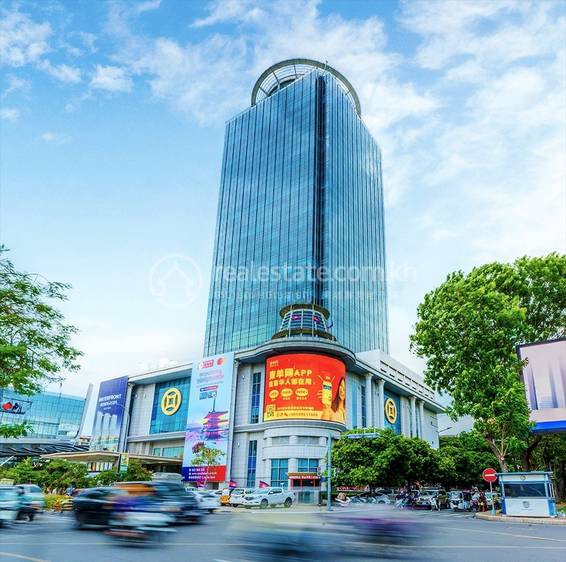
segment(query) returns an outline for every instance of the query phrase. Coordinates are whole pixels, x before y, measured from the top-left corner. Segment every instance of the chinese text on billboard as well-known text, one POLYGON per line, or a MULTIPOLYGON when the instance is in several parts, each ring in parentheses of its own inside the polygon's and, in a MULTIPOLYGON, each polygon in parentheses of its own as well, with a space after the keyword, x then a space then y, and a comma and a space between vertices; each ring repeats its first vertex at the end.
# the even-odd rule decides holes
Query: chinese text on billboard
POLYGON ((346 377, 344 363, 337 359, 322 355, 307 353, 277 355, 266 360, 266 376, 264 398, 264 421, 288 419, 315 419, 345 423, 346 377))

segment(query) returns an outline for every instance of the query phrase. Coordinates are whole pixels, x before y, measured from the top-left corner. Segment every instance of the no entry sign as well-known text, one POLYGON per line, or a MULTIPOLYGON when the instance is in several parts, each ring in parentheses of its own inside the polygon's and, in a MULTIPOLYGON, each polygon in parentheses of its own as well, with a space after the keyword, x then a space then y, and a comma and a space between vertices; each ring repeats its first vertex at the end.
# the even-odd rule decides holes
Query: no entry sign
POLYGON ((483 470, 482 474, 482 478, 487 482, 492 483, 496 481, 497 479, 497 474, 495 469, 491 468, 487 468, 483 470))

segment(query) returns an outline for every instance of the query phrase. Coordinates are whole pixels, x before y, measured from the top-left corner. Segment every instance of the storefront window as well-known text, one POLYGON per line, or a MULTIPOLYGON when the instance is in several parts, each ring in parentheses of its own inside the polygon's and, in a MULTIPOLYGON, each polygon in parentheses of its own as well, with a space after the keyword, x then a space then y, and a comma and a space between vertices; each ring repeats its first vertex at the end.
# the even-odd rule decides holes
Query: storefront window
POLYGON ((298 472, 311 473, 316 473, 319 466, 319 459, 309 458, 298 458, 298 472))
POLYGON ((260 402, 261 380, 261 372, 257 372, 252 374, 251 397, 250 423, 258 423, 259 421, 260 402))
POLYGON ((247 476, 247 481, 246 486, 250 488, 255 487, 256 474, 257 454, 257 442, 258 441, 254 440, 249 441, 248 450, 247 476))
POLYGON ((288 459, 271 459, 271 486, 276 487, 281 487, 286 489, 288 485, 288 459))

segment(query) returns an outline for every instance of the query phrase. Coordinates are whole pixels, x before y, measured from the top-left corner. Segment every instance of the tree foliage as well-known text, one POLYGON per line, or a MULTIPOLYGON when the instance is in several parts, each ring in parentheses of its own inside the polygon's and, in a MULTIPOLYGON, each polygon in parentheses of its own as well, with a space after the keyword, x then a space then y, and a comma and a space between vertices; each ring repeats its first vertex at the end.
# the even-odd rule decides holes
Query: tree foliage
POLYGON ((426 359, 425 381, 438 391, 451 394, 453 401, 447 412, 454 418, 470 414, 475 420, 475 428, 484 438, 496 456, 501 469, 506 471, 508 457, 518 454, 526 448, 530 429, 529 416, 524 387, 519 376, 522 364, 516 353, 516 346, 523 343, 563 337, 566 332, 566 256, 551 254, 542 258, 521 258, 510 264, 492 263, 474 269, 467 275, 460 271, 450 274, 442 285, 426 295, 418 310, 418 319, 412 339, 412 347, 417 355, 426 359))
POLYGON ((450 470, 443 470, 441 480, 446 487, 467 488, 474 486, 483 487, 484 483, 481 476, 483 469, 497 467, 498 461, 483 437, 475 431, 454 436, 441 436, 438 454, 446 467, 450 467, 450 470))
MULTIPOLYGON (((60 379, 63 370, 73 371, 78 369, 77 361, 81 353, 70 345, 71 336, 76 332, 76 328, 64 323, 63 313, 49 303, 66 300, 66 292, 69 286, 62 283, 45 281, 38 275, 18 271, 6 257, 6 249, 0 245, 0 388, 11 387, 17 392, 28 396, 39 391, 43 383, 60 379)), ((27 429, 25 425, 11 424, 0 424, 0 436, 17 437, 26 433, 27 429)))
POLYGON ((332 458, 333 466, 339 470, 336 480, 337 485, 360 486, 370 485, 370 487, 389 486, 399 487, 407 483, 426 482, 431 483, 439 480, 439 457, 437 452, 429 446, 427 442, 418 438, 411 438, 396 434, 390 429, 372 429, 371 432, 377 434, 377 437, 352 439, 347 436, 360 432, 355 430, 344 433, 338 441, 333 445, 332 458))

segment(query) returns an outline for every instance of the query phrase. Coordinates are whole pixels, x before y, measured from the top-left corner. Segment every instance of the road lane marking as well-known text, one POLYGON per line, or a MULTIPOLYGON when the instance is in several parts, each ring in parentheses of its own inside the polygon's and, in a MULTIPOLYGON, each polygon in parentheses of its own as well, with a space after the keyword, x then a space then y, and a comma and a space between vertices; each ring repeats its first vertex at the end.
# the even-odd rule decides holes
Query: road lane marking
POLYGON ((26 560, 30 562, 49 562, 48 560, 31 557, 25 555, 13 554, 15 553, 0 552, 0 556, 26 560))
POLYGON ((495 531, 488 531, 479 529, 467 528, 463 528, 451 527, 451 529, 456 530, 468 532, 473 532, 487 534, 500 535, 517 538, 528 539, 542 540, 555 542, 566 543, 566 539, 559 539, 548 537, 544 537, 528 535, 521 535, 512 533, 508 533, 495 531))

